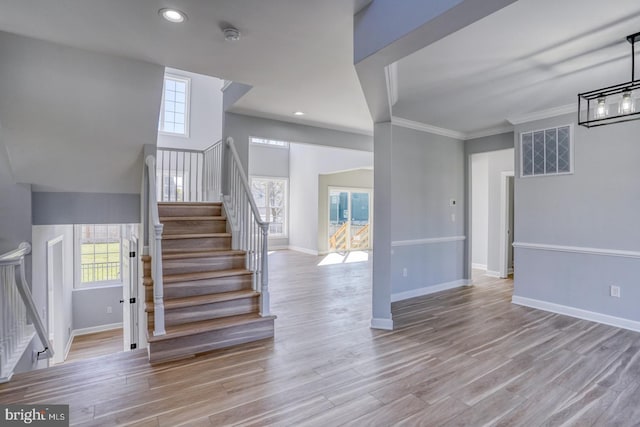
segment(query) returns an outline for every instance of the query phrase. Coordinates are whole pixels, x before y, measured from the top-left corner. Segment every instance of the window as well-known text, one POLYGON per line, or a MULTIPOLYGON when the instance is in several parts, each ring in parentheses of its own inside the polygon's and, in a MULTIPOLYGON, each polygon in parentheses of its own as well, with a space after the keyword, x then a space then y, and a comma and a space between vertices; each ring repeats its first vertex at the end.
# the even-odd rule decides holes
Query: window
POLYGON ((287 237, 287 188, 288 180, 279 178, 251 178, 251 190, 262 219, 270 223, 269 231, 270 237, 287 237))
POLYGON ((251 143, 254 144, 264 145, 272 147, 284 148, 288 149, 289 147, 289 143, 284 141, 275 140, 259 138, 251 137, 250 140, 251 143))
POLYGON ((573 154, 572 127, 571 125, 529 132, 521 133, 520 137, 521 169, 521 177, 537 176, 542 175, 556 175, 573 173, 573 154))
POLYGON ((188 137, 189 123, 190 80, 189 78, 166 74, 165 76, 160 117, 159 130, 166 133, 188 137))
POLYGON ((76 282, 77 288, 95 284, 121 283, 121 244, 122 234, 120 225, 76 225, 75 229, 77 248, 76 266, 77 278, 76 282))

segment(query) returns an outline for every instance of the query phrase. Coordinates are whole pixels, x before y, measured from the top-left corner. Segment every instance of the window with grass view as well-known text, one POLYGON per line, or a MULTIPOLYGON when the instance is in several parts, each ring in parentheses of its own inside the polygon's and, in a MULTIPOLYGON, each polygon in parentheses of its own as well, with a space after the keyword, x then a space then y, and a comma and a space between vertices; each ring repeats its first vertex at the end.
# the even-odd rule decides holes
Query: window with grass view
POLYGON ((121 225, 100 225, 80 225, 76 226, 77 241, 79 249, 79 283, 82 285, 121 282, 121 225))
POLYGON ((287 180, 275 178, 251 178, 251 188, 254 199, 263 220, 270 223, 269 230, 270 237, 286 237, 287 233, 287 208, 287 180))

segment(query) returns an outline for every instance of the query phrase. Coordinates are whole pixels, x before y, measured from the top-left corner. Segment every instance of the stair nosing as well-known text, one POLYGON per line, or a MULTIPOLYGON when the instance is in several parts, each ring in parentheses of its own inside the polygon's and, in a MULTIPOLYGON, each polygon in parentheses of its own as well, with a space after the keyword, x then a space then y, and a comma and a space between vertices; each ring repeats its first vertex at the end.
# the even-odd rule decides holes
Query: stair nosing
POLYGON ((165 328, 167 334, 155 336, 148 329, 147 334, 147 341, 151 343, 189 336, 228 328, 241 325, 244 325, 270 319, 274 320, 277 316, 261 316, 257 313, 253 313, 247 314, 218 318, 169 326, 165 328), (193 328, 193 326, 203 325, 210 326, 206 323, 212 324, 214 327, 206 327, 200 331, 192 332, 189 327, 193 328), (229 324, 223 324, 223 320, 235 319, 234 318, 239 320, 238 322, 229 324), (215 323, 221 323, 220 327, 215 323))
POLYGON ((163 260, 181 259, 188 258, 198 258, 216 256, 224 256, 245 255, 246 251, 227 249, 216 250, 214 249, 212 250, 194 251, 170 253, 163 254, 162 257, 163 260))
MULTIPOLYGON (((207 294, 176 298, 164 299, 164 305, 165 311, 192 307, 220 302, 224 302, 250 298, 254 298, 260 295, 259 293, 253 290, 243 290, 239 291, 233 291, 218 293, 207 294), (212 299, 203 298, 207 296, 212 299)), ((154 307, 152 302, 150 302, 148 310, 146 306, 144 311, 149 313, 154 312, 154 307)))
POLYGON ((182 273, 163 275, 163 284, 169 284, 189 281, 206 280, 204 279, 227 277, 249 275, 253 274, 252 271, 245 269, 227 269, 223 270, 216 270, 200 272, 186 273, 182 273))
POLYGON ((160 216, 160 222, 169 221, 226 221, 227 218, 223 216, 160 216))
POLYGON ((163 234, 162 239, 165 240, 191 239, 200 238, 210 238, 221 237, 225 238, 227 237, 231 237, 231 233, 195 233, 191 234, 163 234))

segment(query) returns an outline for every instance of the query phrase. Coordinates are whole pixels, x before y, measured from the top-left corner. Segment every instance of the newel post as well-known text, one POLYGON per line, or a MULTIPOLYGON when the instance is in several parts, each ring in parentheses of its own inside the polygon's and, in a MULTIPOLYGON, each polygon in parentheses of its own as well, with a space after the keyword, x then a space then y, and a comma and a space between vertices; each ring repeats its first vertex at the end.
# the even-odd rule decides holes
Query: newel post
POLYGON ((268 230, 269 224, 261 224, 262 239, 261 258, 261 302, 260 311, 261 316, 270 316, 270 299, 268 281, 268 230))

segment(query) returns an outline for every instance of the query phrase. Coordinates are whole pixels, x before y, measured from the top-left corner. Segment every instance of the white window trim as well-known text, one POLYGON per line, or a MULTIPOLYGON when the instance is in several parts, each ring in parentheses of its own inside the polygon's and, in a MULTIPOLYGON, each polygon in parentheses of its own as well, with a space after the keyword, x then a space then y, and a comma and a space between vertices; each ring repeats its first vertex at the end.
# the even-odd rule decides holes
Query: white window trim
MULTIPOLYGON (((289 180, 287 177, 265 176, 252 175, 250 178, 250 188, 252 187, 254 179, 261 180, 280 180, 285 182, 285 215, 283 227, 284 233, 275 235, 269 233, 269 238, 276 239, 285 239, 289 237, 288 229, 289 219, 289 180)), ((257 145, 263 145, 262 143, 257 145)))
POLYGON ((254 136, 250 136, 249 141, 250 145, 255 146, 272 148, 277 149, 289 150, 290 144, 290 142, 282 140, 278 140, 270 138, 258 137, 254 136), (263 143, 254 142, 254 139, 260 139, 265 140, 276 141, 285 143, 285 145, 278 145, 263 143))
POLYGON ((550 177, 574 174, 574 127, 573 123, 561 125, 553 126, 540 129, 521 131, 519 135, 519 178, 525 178, 523 179, 533 178, 550 177), (563 128, 564 127, 569 127, 569 137, 570 167, 570 171, 566 172, 547 173, 541 174, 524 175, 523 164, 523 135, 531 133, 532 135, 537 132, 543 132, 547 130, 563 128))
POLYGON ((121 243, 120 248, 120 254, 119 258, 121 265, 121 274, 120 280, 102 281, 91 282, 83 283, 81 279, 81 246, 80 242, 81 232, 81 227, 84 225, 118 225, 116 224, 76 224, 73 226, 74 258, 73 264, 74 268, 74 290, 108 288, 122 286, 123 282, 122 273, 122 265, 123 259, 122 246, 123 234, 122 225, 119 225, 120 229, 120 239, 121 243))
POLYGON ((189 138, 190 132, 190 112, 191 90, 191 78, 186 76, 169 73, 165 73, 163 80, 162 94, 161 103, 159 124, 158 129, 158 133, 164 135, 185 138, 189 138), (165 86, 166 79, 170 79, 185 82, 186 86, 185 101, 185 132, 181 133, 171 132, 163 130, 165 104, 164 106, 165 86))

